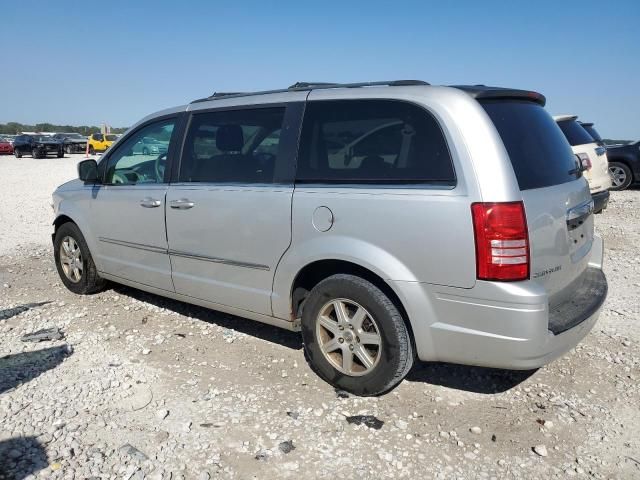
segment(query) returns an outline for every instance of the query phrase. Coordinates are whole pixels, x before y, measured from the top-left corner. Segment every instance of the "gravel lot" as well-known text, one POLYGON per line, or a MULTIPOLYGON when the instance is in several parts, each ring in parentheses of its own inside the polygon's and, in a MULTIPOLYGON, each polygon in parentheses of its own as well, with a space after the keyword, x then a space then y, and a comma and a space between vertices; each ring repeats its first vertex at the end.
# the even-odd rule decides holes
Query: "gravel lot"
POLYGON ((640 292, 640 190, 613 193, 609 209, 597 218, 597 228, 606 241, 605 268, 611 290, 600 321, 582 344, 563 358, 535 372, 513 372, 439 364, 419 364, 394 392, 379 398, 358 398, 335 391, 312 374, 304 359, 299 335, 118 286, 91 297, 78 297, 67 291, 57 278, 50 245, 50 194, 56 185, 75 176, 76 158, 37 160, 0 157, 0 218, 3 228, 0 235, 0 478, 122 478, 126 479, 305 478, 633 478, 640 478, 639 344, 640 292), (21 335, 54 325, 65 333, 61 340, 32 343, 20 342, 21 335))

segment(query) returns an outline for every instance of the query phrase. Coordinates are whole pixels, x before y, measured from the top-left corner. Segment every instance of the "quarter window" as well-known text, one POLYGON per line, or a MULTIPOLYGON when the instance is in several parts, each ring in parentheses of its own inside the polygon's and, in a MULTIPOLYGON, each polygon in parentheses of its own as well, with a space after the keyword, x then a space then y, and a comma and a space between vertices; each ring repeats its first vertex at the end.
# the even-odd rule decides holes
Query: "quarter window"
POLYGON ((297 182, 315 183, 376 184, 419 184, 430 183, 450 186, 455 185, 455 175, 450 154, 443 132, 434 117, 424 109, 409 103, 384 100, 352 100, 348 101, 321 101, 309 103, 306 108, 297 173, 297 182))
POLYGON ((194 114, 185 140, 179 177, 180 182, 237 183, 273 183, 275 167, 280 153, 280 136, 285 108, 272 108, 248 109, 232 111, 225 111, 194 114))
POLYGON ((175 119, 170 119, 147 125, 131 135, 109 156, 105 178, 105 184, 122 184, 129 185, 141 183, 162 183, 164 179, 165 166, 171 137, 175 124, 175 119), (152 146, 142 148, 144 138, 153 140, 152 146))

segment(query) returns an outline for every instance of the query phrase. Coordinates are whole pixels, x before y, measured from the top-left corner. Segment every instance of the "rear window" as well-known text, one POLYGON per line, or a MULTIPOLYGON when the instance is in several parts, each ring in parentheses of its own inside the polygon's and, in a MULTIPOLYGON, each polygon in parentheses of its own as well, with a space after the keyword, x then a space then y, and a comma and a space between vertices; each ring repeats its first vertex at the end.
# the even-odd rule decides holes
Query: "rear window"
POLYGON ((568 120, 564 121, 559 121, 558 124, 560 127, 566 138, 572 146, 594 143, 594 140, 588 132, 575 120, 568 120))
POLYGON ((338 100, 310 102, 306 107, 296 181, 310 183, 380 184, 429 184, 453 186, 456 180, 451 157, 443 132, 434 117, 421 107, 404 102, 385 100, 338 100))
POLYGON ((542 106, 532 102, 522 101, 487 101, 480 102, 496 127, 510 158, 520 189, 525 190, 547 187, 573 181, 580 175, 576 170, 576 158, 557 124, 542 106))
POLYGON ((597 131, 592 125, 588 125, 582 124, 582 126, 596 142, 602 142, 602 138, 601 137, 597 131))

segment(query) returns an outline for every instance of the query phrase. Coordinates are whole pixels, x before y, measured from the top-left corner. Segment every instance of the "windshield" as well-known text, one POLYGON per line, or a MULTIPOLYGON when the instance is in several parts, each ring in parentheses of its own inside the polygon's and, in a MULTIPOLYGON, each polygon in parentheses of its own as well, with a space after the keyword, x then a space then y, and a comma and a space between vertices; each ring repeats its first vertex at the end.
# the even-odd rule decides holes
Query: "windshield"
POLYGON ((113 142, 117 140, 117 135, 106 135, 106 139, 107 141, 111 141, 113 142))
POLYGON ((581 145, 585 144, 594 143, 594 140, 588 132, 575 120, 565 120, 557 122, 569 143, 573 146, 581 145))
POLYGON ((543 107, 533 102, 521 101, 488 100, 480 102, 496 127, 510 158, 520 189, 525 190, 553 186, 574 180, 580 175, 576 171, 576 158, 555 122, 543 107))
POLYGON ((62 134, 67 138, 79 139, 83 139, 86 138, 77 133, 69 133, 67 134, 62 134))

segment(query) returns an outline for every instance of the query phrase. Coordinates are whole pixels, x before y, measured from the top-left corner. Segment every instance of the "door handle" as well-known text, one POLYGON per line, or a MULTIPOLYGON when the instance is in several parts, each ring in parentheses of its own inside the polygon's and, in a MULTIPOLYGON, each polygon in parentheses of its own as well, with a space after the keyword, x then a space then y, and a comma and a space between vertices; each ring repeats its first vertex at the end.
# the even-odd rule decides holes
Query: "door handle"
POLYGON ((195 206, 195 203, 187 199, 182 198, 184 199, 174 200, 170 202, 170 207, 174 209, 179 209, 184 210, 189 209, 195 206))
POLYGON ((150 197, 146 197, 140 201, 140 205, 145 208, 155 208, 160 206, 161 205, 161 201, 150 197))

